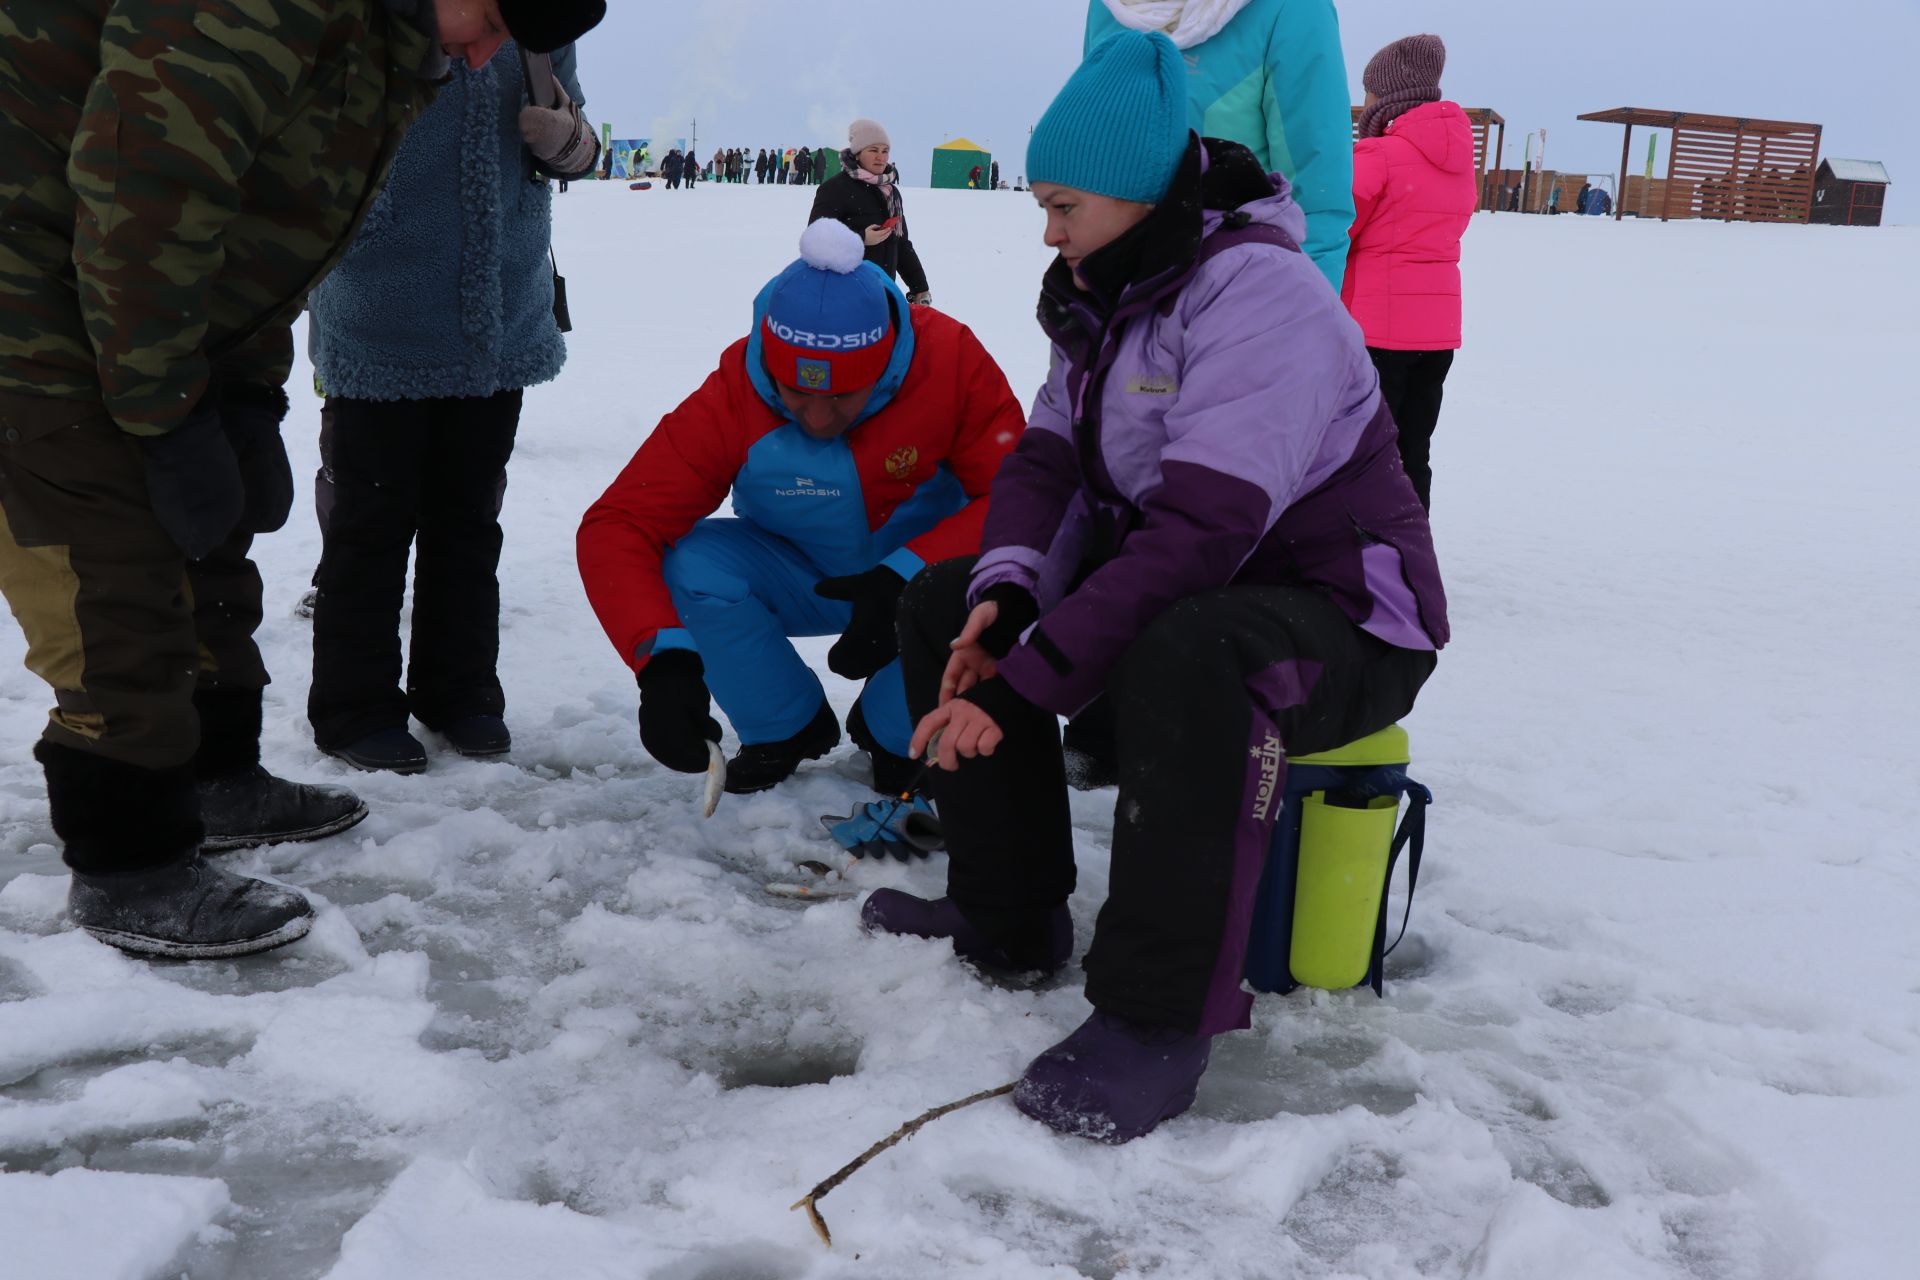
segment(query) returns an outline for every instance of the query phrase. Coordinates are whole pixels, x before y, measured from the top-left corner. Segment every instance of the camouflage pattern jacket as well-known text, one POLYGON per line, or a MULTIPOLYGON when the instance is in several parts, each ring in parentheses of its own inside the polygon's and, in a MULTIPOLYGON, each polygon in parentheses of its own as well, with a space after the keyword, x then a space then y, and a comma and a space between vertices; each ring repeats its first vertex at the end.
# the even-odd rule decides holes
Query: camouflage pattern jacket
POLYGON ((291 326, 312 288, 343 254, 376 195, 408 123, 423 109, 448 67, 432 31, 431 0, 7 0, 0 7, 0 282, 0 389, 103 402, 128 433, 153 436, 174 428, 211 390, 283 387, 292 364, 291 326))

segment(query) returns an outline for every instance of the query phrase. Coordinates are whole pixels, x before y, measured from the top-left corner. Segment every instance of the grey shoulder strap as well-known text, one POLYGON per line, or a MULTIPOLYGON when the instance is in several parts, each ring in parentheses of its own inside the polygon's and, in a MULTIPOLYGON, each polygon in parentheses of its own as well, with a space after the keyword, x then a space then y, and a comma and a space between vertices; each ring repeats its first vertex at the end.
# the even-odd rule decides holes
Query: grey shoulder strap
POLYGON ((531 101, 536 105, 547 108, 558 106, 559 99, 550 54, 523 53, 521 55, 524 73, 531 101))

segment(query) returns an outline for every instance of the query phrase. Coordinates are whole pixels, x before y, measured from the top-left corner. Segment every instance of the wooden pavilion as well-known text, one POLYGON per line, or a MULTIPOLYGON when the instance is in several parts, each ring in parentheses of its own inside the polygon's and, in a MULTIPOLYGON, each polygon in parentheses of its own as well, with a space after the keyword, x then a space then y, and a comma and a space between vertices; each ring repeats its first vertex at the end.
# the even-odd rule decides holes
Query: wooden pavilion
POLYGON ((1630 211, 1641 217, 1659 216, 1662 221, 1692 218, 1758 222, 1807 222, 1811 216, 1822 129, 1815 124, 1633 108, 1622 108, 1580 115, 1579 120, 1624 125, 1620 192, 1615 207, 1616 221, 1630 211), (1672 130, 1666 178, 1658 181, 1630 173, 1632 134, 1636 126, 1672 130))

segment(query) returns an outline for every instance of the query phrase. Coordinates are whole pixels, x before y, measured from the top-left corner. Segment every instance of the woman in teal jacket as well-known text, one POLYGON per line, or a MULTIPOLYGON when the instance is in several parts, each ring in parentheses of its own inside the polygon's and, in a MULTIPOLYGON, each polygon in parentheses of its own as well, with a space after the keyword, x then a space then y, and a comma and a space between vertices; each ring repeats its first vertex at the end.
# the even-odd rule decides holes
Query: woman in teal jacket
POLYGON ((1190 126, 1204 136, 1233 140, 1247 146, 1268 172, 1280 172, 1292 184, 1294 201, 1307 213, 1307 237, 1303 247, 1338 293, 1342 285, 1354 208, 1352 192, 1352 129, 1348 86, 1333 0, 1092 0, 1087 24, 1085 52, 1122 29, 1165 31, 1184 54, 1188 72, 1190 126))

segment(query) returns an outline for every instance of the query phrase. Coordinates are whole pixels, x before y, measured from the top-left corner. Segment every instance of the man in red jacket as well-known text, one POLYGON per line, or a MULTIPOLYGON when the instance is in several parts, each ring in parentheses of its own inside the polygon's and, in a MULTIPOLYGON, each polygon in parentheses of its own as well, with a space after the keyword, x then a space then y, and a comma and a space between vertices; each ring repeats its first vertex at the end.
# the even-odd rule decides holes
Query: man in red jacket
POLYGON ((816 674, 799 657, 788 637, 838 635, 827 662, 834 673, 867 683, 847 722, 848 733, 873 759, 876 789, 893 795, 910 787, 916 769, 905 755, 912 731, 899 671, 894 609, 905 583, 925 564, 977 552, 992 478, 1025 429, 1023 414, 998 366, 966 327, 929 307, 912 307, 884 272, 867 264, 859 237, 826 219, 802 236, 802 257, 777 276, 756 299, 754 332, 728 348, 704 385, 659 424, 615 482, 585 515, 578 536, 578 562, 590 600, 614 647, 639 675, 641 740, 653 757, 675 771, 702 772, 721 729, 709 712, 716 697, 743 743, 728 768, 727 790, 744 794, 770 788, 838 744, 841 730, 816 674), (732 490, 734 518, 709 518, 732 490))

